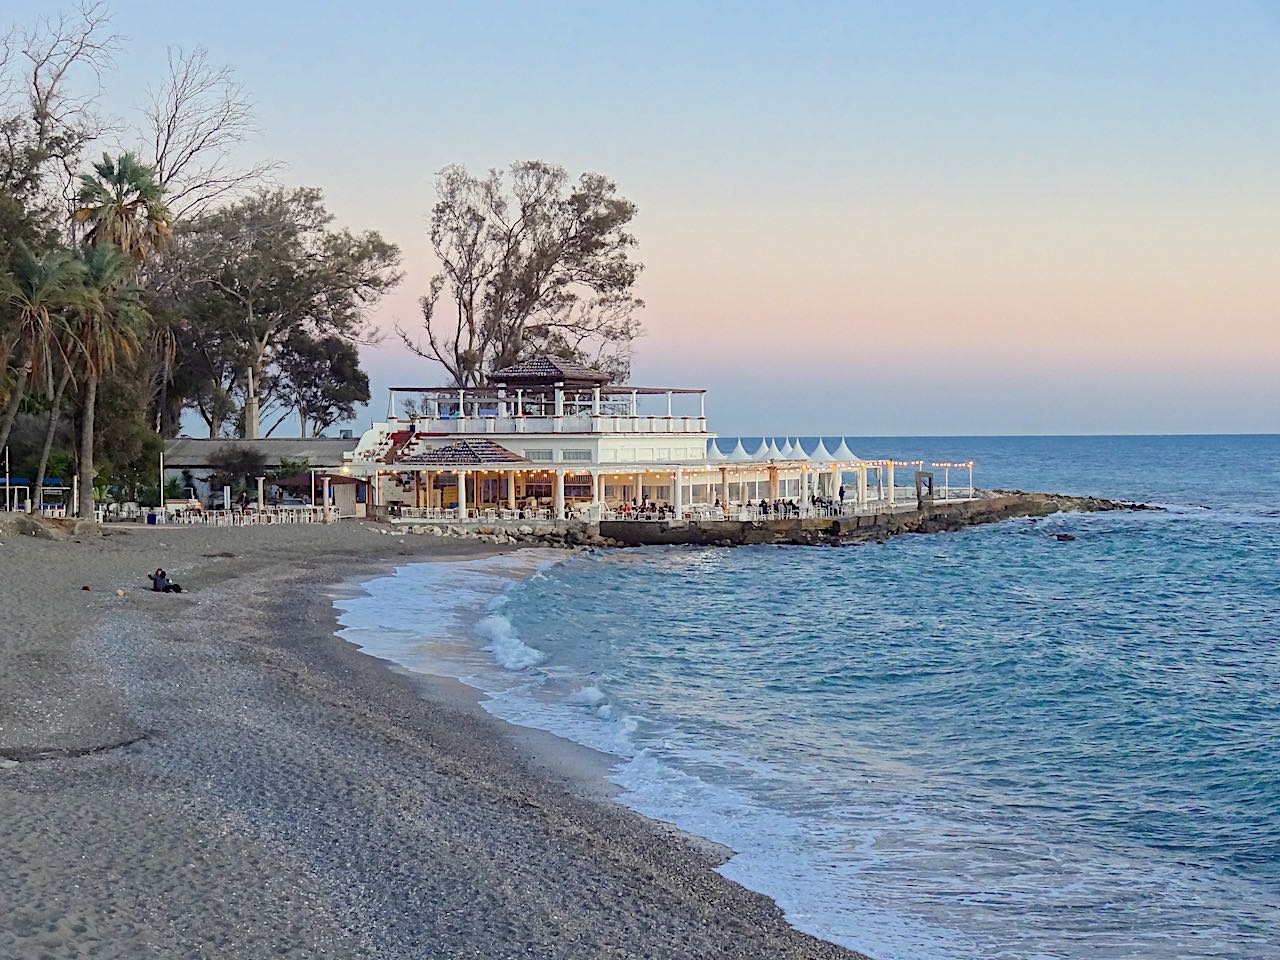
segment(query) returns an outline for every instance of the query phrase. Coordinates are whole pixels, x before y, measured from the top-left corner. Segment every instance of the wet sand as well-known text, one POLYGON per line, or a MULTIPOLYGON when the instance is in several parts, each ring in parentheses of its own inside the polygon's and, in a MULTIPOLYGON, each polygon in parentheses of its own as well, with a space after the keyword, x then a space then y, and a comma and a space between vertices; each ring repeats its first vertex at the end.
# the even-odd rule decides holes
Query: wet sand
POLYGON ((331 596, 355 575, 375 575, 399 561, 476 556, 494 548, 472 542, 382 535, 370 524, 345 523, 331 527, 135 529, 63 543, 0 535, 0 860, 0 958, 533 957, 852 957, 852 953, 792 930, 772 902, 716 874, 718 851, 608 802, 598 756, 537 732, 508 727, 475 706, 474 692, 448 681, 411 677, 335 638, 331 596), (179 596, 150 593, 144 574, 161 565, 188 590, 179 596))

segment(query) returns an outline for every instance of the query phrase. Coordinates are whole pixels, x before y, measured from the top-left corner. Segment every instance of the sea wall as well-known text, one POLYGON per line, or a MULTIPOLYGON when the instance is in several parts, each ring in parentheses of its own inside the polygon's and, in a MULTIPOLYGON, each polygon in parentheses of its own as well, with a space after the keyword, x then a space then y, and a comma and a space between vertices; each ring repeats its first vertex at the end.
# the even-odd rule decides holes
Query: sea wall
POLYGON ((930 533, 959 530, 963 527, 1021 517, 1041 517, 1061 511, 1097 511, 1123 509, 1150 509, 1147 505, 1098 499, 1016 491, 996 491, 975 500, 929 503, 912 510, 837 518, 783 518, 760 521, 606 521, 599 524, 599 536, 625 546, 676 544, 712 545, 781 544, 811 545, 840 544, 874 541, 909 533, 930 533))

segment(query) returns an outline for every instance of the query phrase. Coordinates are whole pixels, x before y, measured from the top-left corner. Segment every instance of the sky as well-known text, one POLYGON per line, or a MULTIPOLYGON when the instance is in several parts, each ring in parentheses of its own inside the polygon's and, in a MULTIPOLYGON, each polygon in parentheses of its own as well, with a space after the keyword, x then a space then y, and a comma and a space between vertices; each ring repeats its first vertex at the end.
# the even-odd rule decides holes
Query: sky
MULTIPOLYGON (((280 160, 282 184, 319 186, 343 225, 377 229, 403 249, 405 280, 372 317, 382 329, 417 323, 417 302, 435 269, 426 232, 435 172, 450 162, 481 170, 532 157, 609 175, 636 205, 645 334, 636 349, 632 380, 646 386, 707 386, 711 428, 721 434, 881 435, 1280 432, 1280 3, 616 3, 240 2, 211 5, 114 0, 114 27, 125 39, 106 102, 123 116, 161 76, 165 46, 205 46, 214 61, 230 64, 255 101, 262 131, 245 155, 280 160)), ((371 414, 383 415, 386 385, 443 382, 441 372, 390 339, 363 354, 375 388, 371 414)))

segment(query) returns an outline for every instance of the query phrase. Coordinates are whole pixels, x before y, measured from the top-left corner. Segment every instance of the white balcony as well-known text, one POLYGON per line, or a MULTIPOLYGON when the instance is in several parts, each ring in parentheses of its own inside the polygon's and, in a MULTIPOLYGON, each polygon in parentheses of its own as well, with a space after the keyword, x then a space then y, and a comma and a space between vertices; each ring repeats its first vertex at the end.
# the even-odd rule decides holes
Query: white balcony
POLYGON ((706 418, 698 416, 638 416, 616 415, 605 416, 579 415, 549 416, 504 416, 475 415, 462 417, 420 417, 412 420, 417 433, 452 435, 507 434, 704 434, 708 431, 706 418))

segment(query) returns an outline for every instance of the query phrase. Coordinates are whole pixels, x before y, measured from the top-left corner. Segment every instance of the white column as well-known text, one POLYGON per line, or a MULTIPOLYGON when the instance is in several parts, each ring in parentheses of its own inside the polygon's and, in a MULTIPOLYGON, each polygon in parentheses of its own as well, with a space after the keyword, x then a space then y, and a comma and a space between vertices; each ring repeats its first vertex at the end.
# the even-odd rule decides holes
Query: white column
POLYGON ((634 478, 635 486, 634 498, 638 505, 643 498, 643 473, 637 473, 634 478))
POLYGON ((673 414, 672 397, 671 390, 666 393, 667 407, 666 417, 671 418, 673 414))
POLYGON ((720 485, 720 501, 723 508, 728 508, 729 500, 729 484, 727 467, 720 467, 721 474, 720 485))
POLYGON ((705 393, 699 393, 699 415, 700 419, 705 419, 705 393))
POLYGON ((465 419, 466 415, 465 408, 465 391, 461 389, 459 391, 459 418, 465 419))
POLYGON ((456 472, 457 482, 457 503, 458 519, 463 520, 467 519, 466 470, 459 470, 456 472))
POLYGON ((324 475, 322 483, 322 492, 324 507, 324 522, 328 523, 333 522, 332 510, 330 504, 330 495, 331 483, 329 475, 324 475))
POLYGON ((858 508, 864 508, 866 504, 868 492, 867 485, 867 469, 865 465, 860 463, 856 468, 856 481, 857 485, 856 496, 856 503, 858 508))
POLYGON ((522 395, 523 391, 522 388, 518 388, 516 392, 516 416, 519 417, 523 416, 523 399, 522 395))
POLYGON ((599 471, 592 471, 593 483, 593 501, 595 505, 603 505, 604 501, 603 488, 603 474, 599 471))
POLYGON ((598 418, 601 414, 601 390, 598 385, 593 388, 592 407, 592 415, 598 418))
POLYGON ((682 520, 683 514, 683 475, 682 468, 677 465, 674 475, 674 498, 673 502, 675 517, 682 520))
POLYGON ((508 494, 507 503, 510 510, 516 510, 516 470, 509 470, 507 475, 508 479, 508 494))
POLYGON ((638 391, 633 390, 631 394, 631 416, 634 417, 638 416, 638 391))
POLYGON ((890 511, 894 508, 895 494, 895 488, 894 463, 891 459, 887 465, 886 469, 887 479, 887 500, 890 511))
POLYGON ((554 387, 554 416, 560 419, 564 414, 564 393, 562 384, 554 387))
MULTIPOLYGON (((556 468, 554 472, 554 515, 556 520, 565 520, 565 471, 561 468, 556 468)), ((559 390, 557 394, 559 397, 559 390)))
MULTIPOLYGON (((265 477, 260 476, 256 478, 257 484, 257 508, 260 513, 264 511, 265 507, 264 487, 265 477)), ((163 512, 164 501, 162 491, 161 498, 161 507, 163 512)))

